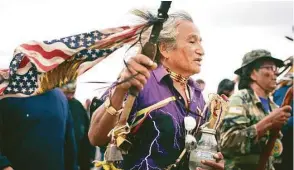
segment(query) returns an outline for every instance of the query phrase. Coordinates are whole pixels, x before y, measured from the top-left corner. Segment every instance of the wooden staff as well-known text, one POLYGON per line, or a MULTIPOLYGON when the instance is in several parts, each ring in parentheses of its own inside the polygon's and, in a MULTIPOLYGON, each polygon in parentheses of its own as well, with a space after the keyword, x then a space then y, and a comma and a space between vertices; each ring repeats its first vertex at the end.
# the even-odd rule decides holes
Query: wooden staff
MULTIPOLYGON (((161 1, 161 5, 159 9, 158 8, 158 13, 157 17, 158 21, 154 23, 149 39, 149 40, 144 46, 142 49, 142 54, 146 55, 147 56, 153 61, 154 61, 156 55, 157 49, 157 43, 160 32, 162 29, 164 21, 168 18, 168 11, 170 7, 171 3, 171 1, 161 1)), ((132 108, 135 100, 138 95, 139 91, 139 90, 134 87, 130 87, 128 96, 122 113, 120 117, 118 122, 117 127, 123 127, 127 125, 127 121, 132 108)), ((126 134, 119 136, 123 139, 125 139, 126 135, 126 134)))

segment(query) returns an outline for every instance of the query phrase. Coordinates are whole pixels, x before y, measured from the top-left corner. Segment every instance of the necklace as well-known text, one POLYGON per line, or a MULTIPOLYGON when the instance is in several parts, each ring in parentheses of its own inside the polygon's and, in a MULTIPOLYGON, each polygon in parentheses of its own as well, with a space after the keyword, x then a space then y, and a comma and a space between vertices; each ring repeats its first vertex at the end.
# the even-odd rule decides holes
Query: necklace
POLYGON ((195 130, 196 125, 196 121, 194 117, 188 115, 189 110, 191 101, 189 90, 188 91, 189 86, 187 85, 188 79, 189 78, 186 78, 181 75, 171 71, 170 69, 167 69, 167 71, 172 79, 175 81, 180 83, 180 85, 184 87, 185 94, 187 99, 187 106, 186 108, 187 114, 184 119, 184 126, 186 130, 186 133, 184 130, 185 138, 185 146, 189 151, 193 147, 196 142, 196 140, 194 136, 192 134, 194 128, 195 130))
POLYGON ((171 78, 177 82, 179 82, 184 88, 185 94, 187 98, 188 108, 189 106, 191 102, 191 101, 188 88, 187 84, 188 80, 188 78, 186 78, 179 74, 171 71, 170 69, 167 69, 167 71, 170 75, 171 78))
POLYGON ((170 75, 171 78, 177 82, 178 82, 182 85, 187 85, 188 78, 186 78, 181 75, 171 71, 170 69, 167 69, 167 71, 170 75))

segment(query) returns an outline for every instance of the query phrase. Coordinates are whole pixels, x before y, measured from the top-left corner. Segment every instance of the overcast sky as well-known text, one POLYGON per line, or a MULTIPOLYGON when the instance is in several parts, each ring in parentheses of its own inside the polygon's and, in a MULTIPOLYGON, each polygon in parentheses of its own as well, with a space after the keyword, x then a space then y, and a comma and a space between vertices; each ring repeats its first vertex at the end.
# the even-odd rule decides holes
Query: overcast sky
MULTIPOLYGON (((203 38, 203 44, 206 54, 202 66, 201 74, 193 76, 194 79, 198 78, 202 78, 207 84, 204 94, 215 92, 219 81, 225 78, 235 79, 233 71, 241 65, 241 59, 245 53, 253 49, 262 48, 269 50, 278 58, 285 59, 293 54, 293 44, 284 38, 285 35, 292 36, 293 14, 293 1, 249 1, 233 0, 235 1, 219 0, 212 1, 206 0, 177 0, 172 3, 172 10, 185 10, 191 14, 195 23, 199 28, 203 38)), ((131 9, 145 7, 156 9, 160 6, 160 1, 149 0, 139 1, 131 0, 117 1, 109 0, 107 1, 89 0, 0 0, 0 55, 1 59, 0 66, 2 69, 8 67, 14 48, 21 43, 31 40, 47 40, 113 26, 124 25, 130 23, 129 19, 126 14, 131 9)), ((80 78, 78 82, 93 81, 114 81, 122 67, 122 61, 123 51, 118 52, 102 63, 99 64, 80 78)), ((77 98, 83 101, 101 93, 101 92, 93 90, 98 86, 83 83, 79 83, 77 94, 77 98)))

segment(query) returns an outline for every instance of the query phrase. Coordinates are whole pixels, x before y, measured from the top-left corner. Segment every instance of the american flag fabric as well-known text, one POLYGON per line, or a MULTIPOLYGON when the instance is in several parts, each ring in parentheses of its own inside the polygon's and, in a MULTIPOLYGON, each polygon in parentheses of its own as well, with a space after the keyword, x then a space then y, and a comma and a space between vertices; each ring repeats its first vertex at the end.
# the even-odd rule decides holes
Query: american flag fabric
MULTIPOLYGON (((89 69, 126 43, 134 42, 142 31, 148 26, 148 23, 132 26, 126 26, 107 29, 99 31, 98 30, 53 40, 40 42, 36 41, 32 41, 21 45, 16 48, 14 52, 13 58, 8 69, 0 69, 0 99, 6 97, 24 97, 31 96, 42 93, 42 87, 46 86, 46 82, 53 82, 64 81, 66 82, 77 77, 66 78, 67 75, 74 72, 77 76, 82 74, 89 69), (64 64, 61 63, 69 63, 70 67, 62 68, 64 64), (51 72, 54 76, 45 76, 51 72), (40 81, 42 77, 47 81, 40 81), (60 70, 65 73, 61 75, 60 70)), ((53 85, 56 86, 60 86, 63 84, 61 83, 53 85)))

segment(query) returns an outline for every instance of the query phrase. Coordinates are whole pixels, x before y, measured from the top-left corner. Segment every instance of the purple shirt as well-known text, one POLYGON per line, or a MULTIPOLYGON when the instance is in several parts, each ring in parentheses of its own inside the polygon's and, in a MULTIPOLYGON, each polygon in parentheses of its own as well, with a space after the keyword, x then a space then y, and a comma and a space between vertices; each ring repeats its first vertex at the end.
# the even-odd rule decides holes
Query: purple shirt
MULTIPOLYGON (((184 148, 185 129, 184 126, 184 117, 188 115, 199 118, 196 114, 197 113, 197 107, 202 111, 204 107, 205 103, 203 96, 200 89, 191 78, 188 82, 191 101, 189 108, 193 113, 187 111, 182 97, 173 86, 172 80, 166 70, 163 66, 159 66, 156 70, 152 71, 149 79, 143 90, 139 94, 134 104, 128 121, 130 125, 135 115, 135 113, 143 109, 159 102, 167 98, 174 96, 176 100, 170 102, 166 105, 151 112, 144 121, 136 133, 128 136, 133 145, 128 154, 124 156, 123 169, 139 169, 143 170, 150 169, 162 169, 175 162, 184 148)), ((181 164, 183 164, 181 169, 188 169, 186 162, 181 164)), ((105 99, 104 95, 101 99, 105 99)), ((187 159, 185 156, 183 159, 187 159)))

